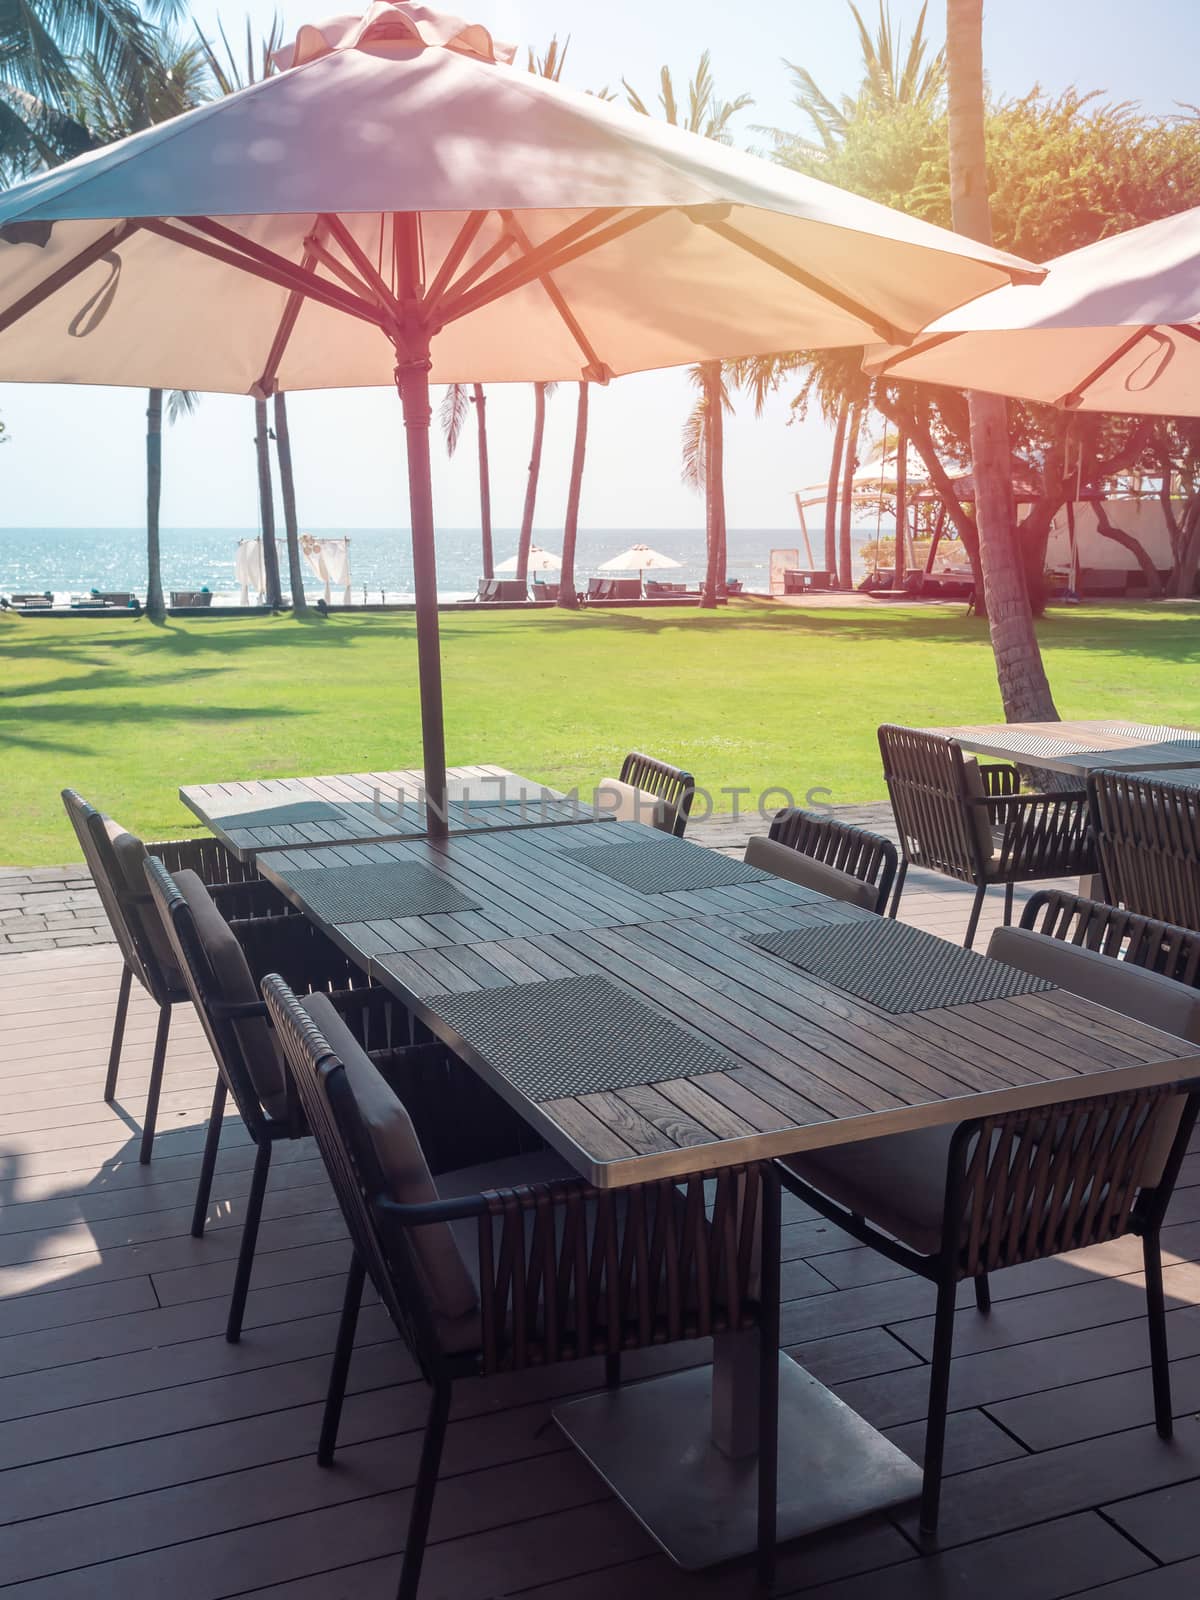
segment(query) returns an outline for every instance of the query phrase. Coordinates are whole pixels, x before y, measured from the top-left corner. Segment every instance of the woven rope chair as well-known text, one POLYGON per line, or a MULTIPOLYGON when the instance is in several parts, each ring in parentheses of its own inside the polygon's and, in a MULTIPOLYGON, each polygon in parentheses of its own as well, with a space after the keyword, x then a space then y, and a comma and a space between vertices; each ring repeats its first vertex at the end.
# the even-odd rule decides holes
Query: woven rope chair
POLYGON ((626 755, 620 769, 619 780, 663 802, 663 817, 657 826, 677 837, 684 835, 695 792, 695 779, 691 773, 636 751, 626 755))
POLYGON ((1100 769, 1088 775, 1088 798, 1106 898, 1139 914, 1168 921, 1193 930, 1200 930, 1200 788, 1100 769))
POLYGON ((187 869, 196 873, 229 916, 245 919, 258 915, 286 914, 291 909, 277 891, 212 837, 146 844, 90 805, 76 791, 65 789, 61 795, 124 962, 118 993, 103 1100, 110 1103, 115 1096, 132 982, 136 979, 160 1008, 140 1148, 140 1160, 145 1163, 151 1159, 172 1007, 190 998, 151 901, 142 868, 147 855, 159 860, 171 871, 187 869))
POLYGON ((1159 973, 1187 986, 1200 989, 1200 932, 1062 891, 1044 890, 1034 894, 1024 906, 1019 926, 1159 973))
POLYGON ((448 1173, 434 1185, 401 1100, 382 1092, 318 995, 301 1003, 280 978, 269 975, 262 988, 290 1068, 295 1090, 328 1167, 354 1246, 320 1438, 318 1461, 332 1464, 364 1279, 369 1277, 432 1391, 397 1600, 416 1596, 454 1382, 463 1379, 604 1355, 609 1383, 618 1381, 621 1352, 736 1329, 759 1328, 765 1373, 759 1424, 759 1574, 769 1582, 774 1560, 778 1320, 779 1192, 770 1164, 750 1165, 678 1181, 667 1179, 598 1192, 563 1165, 540 1166, 527 1154, 513 1163, 448 1173), (465 1271, 471 1287, 469 1305, 459 1297, 465 1271))
POLYGON ((746 862, 803 884, 819 892, 880 913, 885 909, 897 866, 897 850, 889 839, 854 825, 793 807, 779 811, 772 821, 767 838, 755 837, 749 841, 745 854, 746 862))
MULTIPOLYGON (((977 1308, 986 1314, 991 1307, 990 1272, 1133 1234, 1142 1238, 1155 1419, 1161 1437, 1171 1437, 1172 1414, 1160 1243, 1161 1227, 1200 1105, 1199 1084, 1142 1088, 1013 1112, 781 1159, 782 1181, 791 1191, 857 1239, 937 1285, 920 1527, 927 1536, 937 1529, 957 1285, 974 1279, 977 1308)), ((1200 996, 1172 979, 1065 941, 1060 920, 1051 938, 1027 929, 995 929, 988 954, 1200 1043, 1200 996)))
POLYGON ((1096 868, 1084 793, 1021 794, 1018 769, 1008 764, 985 765, 966 758, 955 741, 915 729, 884 724, 878 731, 884 774, 900 838, 902 857, 889 914, 895 917, 910 864, 976 886, 964 943, 972 946, 986 892, 993 885, 1005 886, 1004 925, 1010 924, 1016 883, 1092 873, 1096 868))
MULTIPOLYGON (((192 1235, 203 1236, 227 1098, 230 1094, 257 1150, 226 1329, 227 1340, 236 1343, 240 1336, 273 1149, 279 1140, 303 1138, 308 1132, 300 1106, 288 1095, 286 1070, 257 985, 268 970, 286 971, 295 990, 328 993, 358 1037, 382 1066, 409 1057, 407 1017, 383 990, 372 985, 322 933, 301 916, 283 916, 227 925, 199 882, 185 871, 174 877, 159 860, 150 857, 145 867, 150 894, 213 1052, 218 1070, 193 1214, 192 1235)), ((415 1051, 424 1058, 430 1046, 415 1051)))

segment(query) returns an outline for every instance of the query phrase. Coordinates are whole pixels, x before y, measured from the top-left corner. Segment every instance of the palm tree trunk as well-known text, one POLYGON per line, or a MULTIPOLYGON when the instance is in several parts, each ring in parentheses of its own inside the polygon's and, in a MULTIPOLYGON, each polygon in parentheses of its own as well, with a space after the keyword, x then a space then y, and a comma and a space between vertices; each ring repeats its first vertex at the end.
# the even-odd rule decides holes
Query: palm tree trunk
MULTIPOLYGON (((1023 568, 1017 549, 1006 402, 1000 396, 968 392, 972 459, 985 601, 1005 716, 1011 721, 1058 719, 1037 639, 1023 568)), ((947 57, 951 203, 954 230, 988 245, 992 238, 986 162, 982 60, 982 0, 947 0, 947 57)))
POLYGON ((897 587, 903 588, 907 574, 909 557, 907 490, 907 456, 908 444, 907 435, 902 431, 898 434, 896 477, 896 524, 894 570, 894 580, 897 587))
POLYGON ((704 391, 704 457, 706 513, 706 572, 701 599, 702 607, 715 608, 723 575, 720 571, 721 553, 721 531, 724 515, 723 456, 723 433, 721 367, 719 361, 707 361, 702 364, 704 391))
POLYGON ((277 390, 273 398, 275 433, 285 525, 287 555, 293 614, 300 615, 307 611, 300 551, 293 465, 285 394, 277 390))
POLYGON ((848 424, 842 467, 842 499, 838 535, 838 561, 839 587, 848 591, 853 588, 853 558, 851 532, 853 505, 853 476, 857 463, 857 449, 864 411, 863 402, 853 403, 848 424))
POLYGON ((147 591, 146 610, 151 620, 161 621, 166 617, 161 572, 160 543, 160 517, 162 474, 162 435, 163 389, 150 389, 148 395, 146 446, 147 474, 147 502, 146 521, 147 543, 147 591))
POLYGON ((576 429, 564 528, 558 604, 565 609, 575 609, 577 605, 575 573, 575 560, 582 479, 586 452, 588 421, 589 386, 586 380, 579 383, 576 429))
POLYGON ((486 417, 486 399, 482 384, 473 384, 472 400, 476 413, 482 553, 482 575, 488 579, 494 577, 494 561, 491 512, 490 474, 486 417))
POLYGON ((255 398, 256 445, 260 518, 265 592, 267 604, 274 608, 280 607, 282 603, 276 541, 272 481, 270 463, 266 399, 255 398))
POLYGON ((838 498, 841 468, 850 404, 847 396, 842 396, 839 406, 828 483, 824 524, 825 568, 831 575, 831 582, 835 582, 838 568, 837 525, 838 498))
POLYGON ((531 542, 544 436, 546 403, 546 384, 534 383, 535 408, 533 437, 518 550, 518 562, 516 576, 519 581, 527 582, 529 549, 531 542))

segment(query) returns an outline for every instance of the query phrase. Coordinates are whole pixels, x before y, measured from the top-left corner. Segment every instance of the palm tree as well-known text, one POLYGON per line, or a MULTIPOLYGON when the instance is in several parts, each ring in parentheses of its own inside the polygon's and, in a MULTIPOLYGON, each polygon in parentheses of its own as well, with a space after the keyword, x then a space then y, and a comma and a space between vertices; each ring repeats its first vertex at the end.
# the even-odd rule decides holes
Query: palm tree
MULTIPOLYGON (((1054 720, 1058 717, 1039 648, 1022 562, 1017 551, 1006 402, 1001 397, 972 392, 968 396, 975 505, 986 606, 1005 716, 1011 721, 1054 720)), ((992 239, 984 128, 984 91, 982 65, 982 0, 947 0, 947 46, 950 185, 954 229, 988 245, 992 239)))
MULTIPOLYGON (((255 398, 255 441, 265 592, 268 605, 278 608, 282 603, 277 547, 269 445, 272 437, 277 445, 289 573, 294 613, 303 613, 306 608, 299 541, 294 476, 285 396, 272 388, 276 427, 273 434, 267 422, 266 398, 255 398)), ((250 16, 245 19, 244 59, 239 60, 222 24, 218 22, 221 50, 196 26, 199 45, 219 93, 226 97, 263 79, 273 72, 272 57, 284 41, 282 19, 275 14, 265 35, 256 41, 250 16)))
MULTIPOLYGON (((723 442, 723 413, 733 408, 719 365, 707 362, 691 369, 690 376, 700 395, 684 427, 683 480, 704 488, 706 499, 706 574, 701 597, 702 606, 716 606, 718 592, 725 587, 725 512, 723 442)), ((676 92, 671 71, 665 64, 660 71, 658 105, 666 122, 725 144, 732 144, 732 118, 754 103, 747 93, 726 101, 717 96, 709 52, 704 50, 682 101, 676 92)), ((625 79, 621 79, 629 106, 643 115, 653 115, 644 99, 625 79)))
MULTIPOLYGON (((76 75, 69 91, 66 114, 72 125, 86 130, 91 146, 101 146, 174 117, 202 102, 206 96, 209 78, 201 49, 195 44, 183 42, 168 29, 148 30, 139 44, 140 73, 131 92, 120 75, 111 75, 106 57, 89 50, 73 65, 76 75)), ((165 391, 152 388, 148 393, 146 444, 147 479, 146 524, 147 552, 147 615, 156 622, 166 616, 161 574, 160 523, 162 476, 162 425, 165 391)), ((194 410, 198 399, 192 392, 175 391, 167 402, 167 416, 171 423, 194 410)))
POLYGON ((0 178, 19 177, 78 155, 100 142, 78 114, 79 80, 94 68, 128 113, 138 113, 134 126, 146 126, 156 118, 144 114, 147 86, 153 81, 156 52, 151 19, 170 24, 185 11, 185 0, 147 0, 142 8, 128 0, 13 0, 0 6, 0 178))
POLYGON ((486 415, 486 399, 483 386, 477 383, 470 385, 455 383, 447 386, 440 410, 440 415, 448 456, 453 456, 465 425, 468 407, 473 405, 475 409, 477 436, 480 508, 482 576, 487 579, 494 577, 494 559, 492 535, 490 477, 486 415))
POLYGON ((534 427, 518 547, 516 577, 519 582, 527 579, 528 561, 541 465, 545 428, 546 400, 556 387, 554 383, 538 382, 533 384, 534 394, 534 427))
POLYGON ((575 563, 579 509, 587 439, 589 395, 589 382, 585 379, 578 384, 578 394, 576 427, 563 536, 558 604, 565 609, 577 609, 575 563))

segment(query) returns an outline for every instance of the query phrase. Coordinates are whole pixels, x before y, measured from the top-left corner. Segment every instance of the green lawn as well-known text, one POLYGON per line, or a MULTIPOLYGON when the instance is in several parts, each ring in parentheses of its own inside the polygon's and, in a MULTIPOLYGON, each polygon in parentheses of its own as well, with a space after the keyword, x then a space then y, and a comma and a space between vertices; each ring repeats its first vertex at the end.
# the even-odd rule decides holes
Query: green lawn
MULTIPOLYGON (((872 607, 808 612, 745 601, 713 615, 686 610, 445 615, 442 622, 449 761, 492 761, 566 789, 610 774, 633 745, 689 766, 706 788, 783 786, 799 798, 812 786, 827 788, 836 804, 882 798, 875 728, 883 720, 920 724, 997 719, 1001 713, 985 626, 956 611, 872 607)), ((286 617, 181 622, 0 619, 3 862, 50 865, 79 857, 57 795, 68 784, 148 838, 178 836, 199 826, 175 797, 181 782, 407 767, 420 761, 411 616, 343 616, 305 624, 286 617)), ((1197 722, 1200 718, 1200 606, 1059 611, 1041 626, 1047 664, 1061 715, 1197 722)))

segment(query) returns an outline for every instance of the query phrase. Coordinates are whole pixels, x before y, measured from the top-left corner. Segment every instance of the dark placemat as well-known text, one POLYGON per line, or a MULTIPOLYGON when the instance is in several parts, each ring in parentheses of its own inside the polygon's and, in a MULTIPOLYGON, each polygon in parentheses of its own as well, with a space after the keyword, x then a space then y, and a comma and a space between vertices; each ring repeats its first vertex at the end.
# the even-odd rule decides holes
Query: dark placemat
POLYGON ((316 918, 333 924, 408 917, 479 909, 479 902, 466 897, 453 883, 417 863, 374 863, 358 865, 333 865, 322 868, 287 871, 286 880, 316 918))
POLYGON ((953 945, 913 927, 876 916, 868 921, 792 930, 749 936, 747 941, 838 988, 890 1013, 912 1012, 992 1000, 1055 988, 1052 983, 953 945))
POLYGON ((297 824, 336 821, 341 814, 337 806, 317 799, 255 806, 245 811, 224 813, 207 810, 212 823, 226 830, 282 826, 297 824))
POLYGON ((536 1102, 731 1070, 738 1063, 599 973, 585 975, 430 998, 424 1004, 458 1031, 462 1038, 527 1097, 536 1102))
POLYGON ((622 844, 575 847, 564 853, 568 859, 611 878, 633 889, 648 893, 663 893, 719 887, 767 879, 770 874, 687 841, 652 833, 645 839, 622 844))

